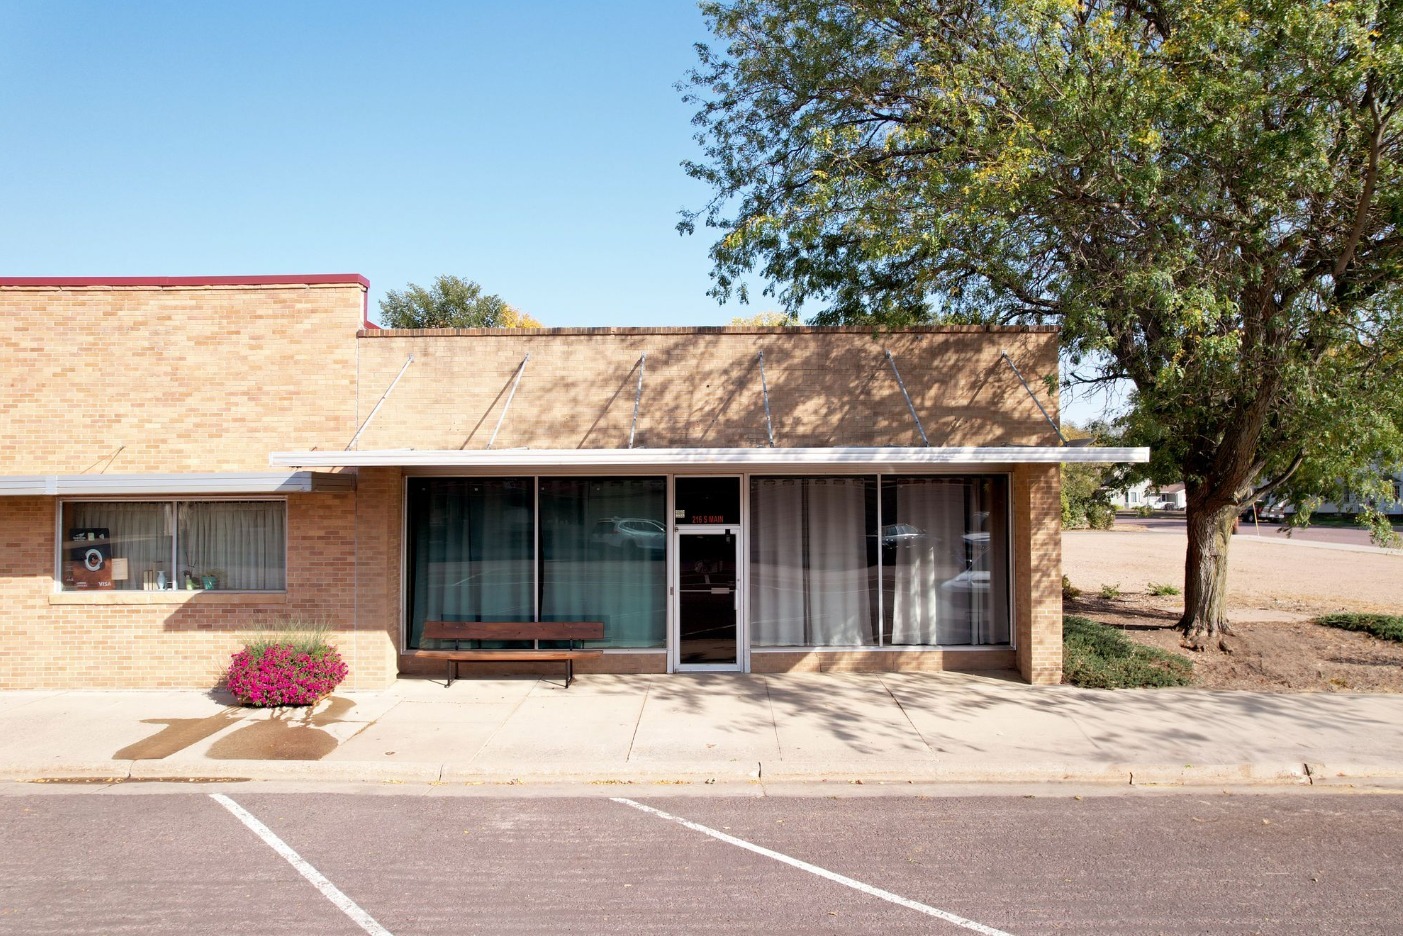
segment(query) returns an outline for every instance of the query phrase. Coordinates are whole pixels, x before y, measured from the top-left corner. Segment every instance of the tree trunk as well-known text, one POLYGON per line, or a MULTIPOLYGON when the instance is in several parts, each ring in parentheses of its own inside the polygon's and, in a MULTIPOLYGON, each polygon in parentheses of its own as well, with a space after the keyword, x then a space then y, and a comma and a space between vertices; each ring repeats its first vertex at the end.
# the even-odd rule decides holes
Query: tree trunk
POLYGON ((1234 503, 1216 506, 1196 505, 1191 498, 1186 515, 1188 541, 1185 564, 1184 612, 1178 625, 1184 634, 1182 644, 1187 648, 1198 651, 1215 648, 1231 652, 1225 640, 1230 631, 1226 615, 1227 560, 1233 525, 1239 509, 1234 503))

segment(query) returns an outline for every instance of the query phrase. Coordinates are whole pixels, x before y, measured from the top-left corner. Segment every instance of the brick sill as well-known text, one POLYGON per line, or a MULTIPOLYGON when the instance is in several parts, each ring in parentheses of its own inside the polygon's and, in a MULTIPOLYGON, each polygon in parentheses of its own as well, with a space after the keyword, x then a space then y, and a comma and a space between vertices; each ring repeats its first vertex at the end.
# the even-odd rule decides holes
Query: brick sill
POLYGON ((48 597, 49 605, 175 605, 198 604, 225 605, 282 605, 288 602, 287 592, 269 593, 258 593, 223 591, 185 590, 163 591, 114 591, 107 591, 51 593, 48 597))

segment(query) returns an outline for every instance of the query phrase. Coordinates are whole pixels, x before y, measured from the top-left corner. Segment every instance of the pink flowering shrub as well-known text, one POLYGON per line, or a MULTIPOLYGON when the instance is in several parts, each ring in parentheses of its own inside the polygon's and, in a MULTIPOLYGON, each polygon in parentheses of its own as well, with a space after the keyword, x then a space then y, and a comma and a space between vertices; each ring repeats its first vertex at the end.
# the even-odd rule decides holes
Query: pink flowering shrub
POLYGON ((312 705, 332 692, 347 675, 348 669, 335 647, 321 643, 310 646, 284 642, 259 642, 233 654, 227 675, 227 687, 241 704, 258 707, 299 706, 312 705))

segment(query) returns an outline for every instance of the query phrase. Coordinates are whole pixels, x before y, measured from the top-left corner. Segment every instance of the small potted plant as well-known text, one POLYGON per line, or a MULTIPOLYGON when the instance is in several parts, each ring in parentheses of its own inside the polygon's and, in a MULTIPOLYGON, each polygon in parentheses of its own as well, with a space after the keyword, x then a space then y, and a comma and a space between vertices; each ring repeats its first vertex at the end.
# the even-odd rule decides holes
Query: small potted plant
POLYGON ((258 635, 232 656, 226 675, 227 688, 242 705, 257 707, 309 706, 328 696, 345 678, 348 668, 335 647, 326 641, 328 627, 321 624, 308 625, 294 619, 278 631, 258 635))

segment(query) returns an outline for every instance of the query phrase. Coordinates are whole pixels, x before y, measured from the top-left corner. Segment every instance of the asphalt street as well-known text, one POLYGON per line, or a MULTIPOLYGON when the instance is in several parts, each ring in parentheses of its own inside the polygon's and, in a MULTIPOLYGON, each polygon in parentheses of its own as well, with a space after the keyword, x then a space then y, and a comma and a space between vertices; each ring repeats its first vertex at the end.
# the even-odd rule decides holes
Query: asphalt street
POLYGON ((1167 794, 1000 797, 662 795, 645 785, 622 785, 585 798, 428 795, 283 794, 232 784, 220 787, 232 807, 194 785, 187 792, 134 795, 56 787, 0 795, 0 934, 222 933, 302 934, 751 933, 1264 934, 1309 932, 1398 933, 1403 901, 1395 876, 1403 854, 1403 798, 1396 795, 1186 792, 1167 794), (236 815, 237 809, 266 827, 267 840, 236 815))

